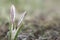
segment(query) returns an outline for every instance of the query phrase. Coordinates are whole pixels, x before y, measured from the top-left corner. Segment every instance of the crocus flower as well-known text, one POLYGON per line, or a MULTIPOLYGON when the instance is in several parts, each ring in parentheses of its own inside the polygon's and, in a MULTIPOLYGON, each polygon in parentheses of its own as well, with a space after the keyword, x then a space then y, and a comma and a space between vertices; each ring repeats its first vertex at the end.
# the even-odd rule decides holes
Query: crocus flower
POLYGON ((13 4, 10 9, 10 11, 11 23, 13 24, 15 20, 15 15, 16 11, 15 10, 15 6, 13 4))
MULTIPOLYGON (((10 35, 12 39, 16 39, 14 38, 18 36, 17 35, 20 29, 20 27, 17 28, 17 29, 13 27, 15 20, 16 13, 15 8, 15 6, 13 4, 10 9, 10 15, 11 19, 12 27, 10 27, 10 31, 11 35, 10 35), (13 30, 13 28, 14 28, 14 29, 13 30)), ((20 16, 20 20, 19 20, 17 25, 18 27, 21 23, 24 17, 25 17, 26 11, 20 16)))

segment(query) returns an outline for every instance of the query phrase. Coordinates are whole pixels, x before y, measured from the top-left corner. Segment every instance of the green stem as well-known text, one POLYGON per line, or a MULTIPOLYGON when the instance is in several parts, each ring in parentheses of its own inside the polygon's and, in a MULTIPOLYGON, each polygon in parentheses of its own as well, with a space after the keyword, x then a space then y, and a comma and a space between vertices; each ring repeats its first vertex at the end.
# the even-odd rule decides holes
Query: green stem
POLYGON ((9 40, 12 40, 11 36, 12 38, 12 36, 13 24, 10 26, 9 36, 9 40))
POLYGON ((16 34, 14 38, 14 40, 17 40, 18 33, 21 32, 22 28, 24 27, 23 24, 21 26, 17 28, 17 30, 16 34))

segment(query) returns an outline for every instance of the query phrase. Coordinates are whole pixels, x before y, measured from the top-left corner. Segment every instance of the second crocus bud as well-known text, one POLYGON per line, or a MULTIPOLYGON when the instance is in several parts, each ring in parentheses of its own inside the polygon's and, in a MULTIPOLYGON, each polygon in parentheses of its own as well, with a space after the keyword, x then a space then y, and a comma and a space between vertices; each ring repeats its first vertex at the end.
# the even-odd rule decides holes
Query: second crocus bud
POLYGON ((17 25, 18 27, 20 25, 26 14, 26 10, 20 17, 20 18, 17 25))

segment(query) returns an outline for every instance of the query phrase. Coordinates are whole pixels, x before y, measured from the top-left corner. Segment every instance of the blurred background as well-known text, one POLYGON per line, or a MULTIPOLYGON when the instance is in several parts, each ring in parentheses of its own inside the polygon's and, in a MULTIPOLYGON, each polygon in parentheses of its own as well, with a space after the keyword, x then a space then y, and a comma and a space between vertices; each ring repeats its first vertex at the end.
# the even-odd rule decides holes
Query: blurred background
MULTIPOLYGON (((27 13, 26 17, 25 17, 23 22, 25 26, 22 31, 21 34, 20 34, 18 40, 23 40, 23 37, 25 37, 24 40, 60 40, 60 0, 0 0, 0 25, 3 26, 1 25, 7 26, 5 25, 7 21, 8 23, 10 20, 10 8, 12 4, 15 5, 16 11, 16 20, 18 20, 20 16, 20 14, 22 14, 25 10, 27 13), (22 34, 24 36, 20 37, 22 34), (28 35, 28 37, 25 36, 28 35), (20 38, 22 39, 19 39, 20 38)), ((4 26, 1 30, 3 30, 3 31, 4 34, 4 30, 3 29, 4 27, 5 30, 6 28, 5 29, 4 26)), ((0 34, 1 34, 1 33, 0 32, 0 34)), ((4 38, 4 40, 5 40, 5 39, 4 38)), ((2 35, 3 35, 3 34, 2 34, 2 35)))

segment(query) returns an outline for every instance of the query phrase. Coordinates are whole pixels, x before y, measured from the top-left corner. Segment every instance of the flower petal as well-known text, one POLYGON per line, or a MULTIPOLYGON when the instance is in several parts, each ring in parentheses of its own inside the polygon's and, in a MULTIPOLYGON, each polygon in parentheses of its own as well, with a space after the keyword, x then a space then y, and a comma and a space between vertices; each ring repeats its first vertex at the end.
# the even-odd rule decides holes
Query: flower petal
POLYGON ((14 23, 15 19, 15 12, 16 14, 15 10, 15 6, 13 5, 12 5, 10 11, 11 22, 14 23))
POLYGON ((17 25, 18 27, 21 23, 26 14, 26 10, 20 17, 19 22, 18 20, 18 25, 17 25))

